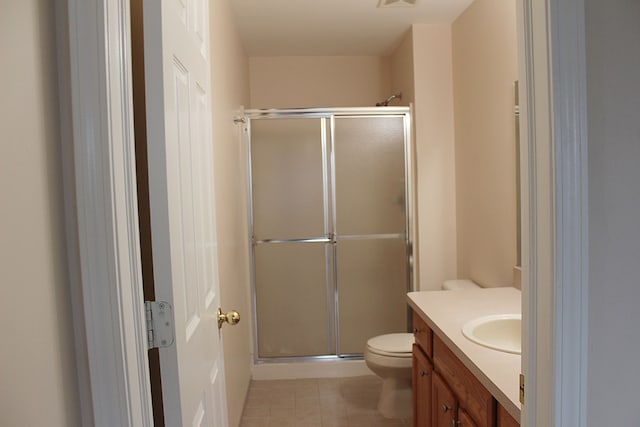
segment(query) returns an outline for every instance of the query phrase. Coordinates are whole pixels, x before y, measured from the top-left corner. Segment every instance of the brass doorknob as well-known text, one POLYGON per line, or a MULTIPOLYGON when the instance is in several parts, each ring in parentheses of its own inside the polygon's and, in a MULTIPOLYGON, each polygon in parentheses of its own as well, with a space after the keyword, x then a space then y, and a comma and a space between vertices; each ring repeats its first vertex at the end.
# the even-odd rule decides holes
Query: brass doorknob
POLYGON ((224 315, 221 309, 222 308, 218 308, 217 314, 218 320, 218 328, 221 329, 225 321, 231 325, 236 325, 240 320, 240 315, 237 311, 233 310, 230 311, 225 314, 224 315))

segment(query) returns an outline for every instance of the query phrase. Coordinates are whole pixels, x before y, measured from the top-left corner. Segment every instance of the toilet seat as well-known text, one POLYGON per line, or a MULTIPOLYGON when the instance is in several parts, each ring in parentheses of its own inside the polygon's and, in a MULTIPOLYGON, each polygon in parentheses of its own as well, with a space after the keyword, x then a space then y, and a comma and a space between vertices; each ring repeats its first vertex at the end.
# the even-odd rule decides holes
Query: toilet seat
POLYGON ((407 358, 412 358, 412 346, 414 342, 414 336, 410 333, 394 333, 390 334, 382 335, 371 338, 367 341, 367 350, 374 354, 390 357, 407 358))

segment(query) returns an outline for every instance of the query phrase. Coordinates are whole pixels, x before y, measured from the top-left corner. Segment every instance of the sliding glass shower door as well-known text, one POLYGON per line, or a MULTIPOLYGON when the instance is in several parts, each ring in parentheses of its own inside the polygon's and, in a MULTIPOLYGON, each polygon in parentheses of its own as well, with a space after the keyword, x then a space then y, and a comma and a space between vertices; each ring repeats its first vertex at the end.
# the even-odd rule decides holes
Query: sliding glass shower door
POLYGON ((332 334, 333 324, 330 295, 331 277, 331 242, 329 236, 327 169, 326 118, 281 118, 264 120, 251 120, 251 165, 253 205, 253 234, 255 301, 258 330, 258 354, 260 358, 327 355, 333 351, 332 334))
POLYGON ((405 331, 407 327, 404 295, 410 286, 410 239, 407 200, 411 192, 407 182, 409 159, 408 145, 409 109, 381 109, 364 110, 293 110, 278 112, 247 112, 250 150, 253 274, 257 359, 264 360, 326 356, 340 357, 362 355, 367 338, 384 333, 405 331))
POLYGON ((334 132, 335 215, 337 282, 339 286, 338 317, 339 351, 343 354, 362 354, 368 338, 385 333, 406 331, 407 260, 405 190, 405 139, 404 117, 347 117, 335 119, 334 132))

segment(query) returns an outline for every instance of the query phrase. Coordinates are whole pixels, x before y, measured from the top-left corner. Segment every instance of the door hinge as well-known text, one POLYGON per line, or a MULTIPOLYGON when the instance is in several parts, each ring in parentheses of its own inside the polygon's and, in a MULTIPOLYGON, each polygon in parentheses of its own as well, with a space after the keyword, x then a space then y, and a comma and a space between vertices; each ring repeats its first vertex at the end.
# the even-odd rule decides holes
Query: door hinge
POLYGON ((163 348, 173 345, 175 336, 172 306, 168 302, 160 301, 145 301, 145 306, 146 324, 148 348, 163 348))
POLYGON ((525 378, 523 374, 519 374, 519 400, 521 404, 525 404, 525 378))

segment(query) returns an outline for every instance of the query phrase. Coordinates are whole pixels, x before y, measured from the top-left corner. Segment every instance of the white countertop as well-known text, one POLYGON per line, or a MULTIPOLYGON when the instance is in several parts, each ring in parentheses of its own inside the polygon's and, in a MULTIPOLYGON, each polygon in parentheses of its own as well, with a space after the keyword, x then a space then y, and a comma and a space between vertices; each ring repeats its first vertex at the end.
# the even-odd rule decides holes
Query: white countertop
POLYGON ((477 344, 464 337, 461 330, 466 322, 481 316, 496 314, 521 314, 521 293, 518 289, 510 288, 486 288, 475 290, 451 291, 433 291, 411 292, 407 294, 408 303, 426 322, 433 331, 454 353, 496 399, 516 420, 520 420, 521 405, 519 401, 519 375, 521 371, 521 356, 490 349, 477 344))

